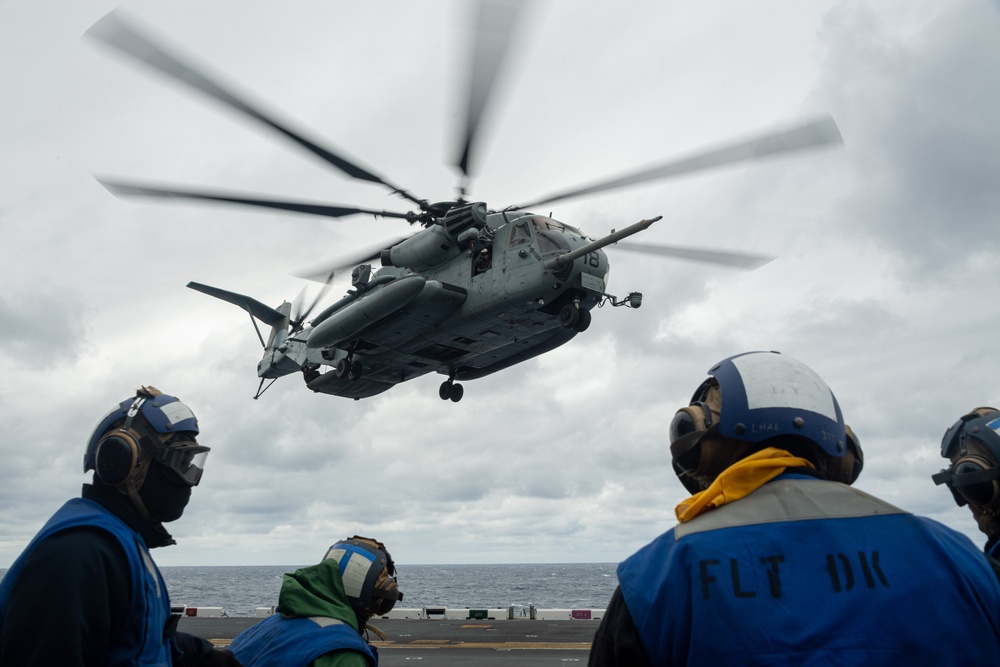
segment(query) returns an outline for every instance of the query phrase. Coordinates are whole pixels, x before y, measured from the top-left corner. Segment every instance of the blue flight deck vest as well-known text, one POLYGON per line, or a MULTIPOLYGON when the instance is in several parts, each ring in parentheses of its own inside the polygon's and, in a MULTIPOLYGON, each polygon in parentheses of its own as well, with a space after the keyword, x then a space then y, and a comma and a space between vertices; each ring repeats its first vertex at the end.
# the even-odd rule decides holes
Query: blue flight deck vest
POLYGON ((617 570, 621 591, 645 650, 654 665, 1000 665, 1000 583, 986 559, 967 537, 931 520, 914 516, 846 485, 786 473, 742 499, 705 513, 667 532, 622 563, 617 570))
POLYGON ((115 536, 121 544, 128 559, 131 582, 130 612, 118 642, 108 648, 108 666, 155 666, 170 667, 172 661, 170 644, 164 640, 164 628, 170 616, 170 603, 163 579, 149 554, 143 539, 120 519, 98 503, 82 498, 69 500, 52 516, 10 568, 0 583, 0 628, 5 620, 10 592, 27 556, 44 539, 62 530, 85 526, 101 528, 115 536))
POLYGON ((339 620, 324 617, 310 618, 285 618, 279 614, 274 614, 239 634, 229 647, 245 667, 306 667, 315 659, 327 653, 340 650, 350 650, 363 654, 371 666, 375 667, 378 663, 377 650, 366 642, 353 627, 339 620))

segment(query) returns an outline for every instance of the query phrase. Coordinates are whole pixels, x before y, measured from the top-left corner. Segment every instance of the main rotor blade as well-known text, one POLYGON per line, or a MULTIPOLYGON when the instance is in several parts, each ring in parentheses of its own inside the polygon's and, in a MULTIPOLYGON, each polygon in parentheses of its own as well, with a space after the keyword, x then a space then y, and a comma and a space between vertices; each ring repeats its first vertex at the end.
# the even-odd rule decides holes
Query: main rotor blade
POLYGON ((97 178, 99 182, 116 196, 211 201, 290 211, 335 218, 359 214, 366 214, 378 217, 410 219, 412 214, 348 206, 266 199, 233 193, 203 190, 182 190, 97 178))
POLYGON ((830 115, 785 131, 768 134, 755 139, 714 150, 680 160, 663 164, 602 182, 553 194, 527 204, 511 207, 515 209, 525 209, 588 194, 610 190, 648 181, 663 179, 715 167, 763 158, 784 153, 832 144, 844 144, 839 129, 830 115))
POLYGON ((277 131, 351 177, 384 185, 414 203, 421 204, 421 200, 354 162, 309 140, 301 133, 293 130, 285 123, 279 122, 205 74, 201 69, 173 54, 124 20, 120 11, 112 11, 88 29, 85 35, 97 40, 154 69, 165 75, 189 86, 277 131))
POLYGON ((743 253, 736 253, 684 247, 623 242, 609 246, 609 249, 619 249, 627 251, 719 265, 742 269, 751 270, 761 267, 774 260, 776 257, 743 253))
POLYGON ((413 234, 408 234, 384 241, 341 257, 304 268, 292 274, 297 277, 318 282, 332 282, 334 276, 347 269, 351 269, 359 265, 373 261, 379 258, 382 250, 388 249, 409 238, 413 234))
POLYGON ((467 117, 462 146, 457 165, 466 177, 470 176, 472 152, 481 118, 502 65, 510 42, 517 17, 524 4, 523 0, 482 0, 477 6, 471 70, 469 84, 467 117))

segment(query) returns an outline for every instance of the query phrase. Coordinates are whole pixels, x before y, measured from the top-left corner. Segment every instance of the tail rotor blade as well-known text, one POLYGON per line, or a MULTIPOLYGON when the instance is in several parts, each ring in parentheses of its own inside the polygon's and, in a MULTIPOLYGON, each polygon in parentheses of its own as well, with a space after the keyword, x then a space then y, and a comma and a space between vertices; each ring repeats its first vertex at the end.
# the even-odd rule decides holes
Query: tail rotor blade
MULTIPOLYGON (((295 316, 291 322, 290 333, 294 334, 303 328, 305 322, 311 313, 327 294, 332 286, 335 273, 331 272, 316 296, 305 310, 295 316)), ((300 297, 304 297, 305 291, 304 288, 296 298, 296 303, 293 307, 293 312, 297 312, 295 305, 301 306, 300 297)))

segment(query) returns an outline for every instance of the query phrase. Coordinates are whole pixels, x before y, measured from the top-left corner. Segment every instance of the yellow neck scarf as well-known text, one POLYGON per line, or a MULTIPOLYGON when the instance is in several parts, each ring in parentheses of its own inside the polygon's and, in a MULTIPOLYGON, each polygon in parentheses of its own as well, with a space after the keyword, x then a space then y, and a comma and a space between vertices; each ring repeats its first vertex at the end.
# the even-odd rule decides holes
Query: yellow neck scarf
POLYGON ((689 521, 703 512, 711 510, 744 497, 785 471, 789 467, 807 467, 814 468, 813 464, 802 458, 791 455, 788 451, 772 447, 768 447, 745 458, 723 471, 708 488, 681 502, 675 509, 678 521, 682 523, 689 521))

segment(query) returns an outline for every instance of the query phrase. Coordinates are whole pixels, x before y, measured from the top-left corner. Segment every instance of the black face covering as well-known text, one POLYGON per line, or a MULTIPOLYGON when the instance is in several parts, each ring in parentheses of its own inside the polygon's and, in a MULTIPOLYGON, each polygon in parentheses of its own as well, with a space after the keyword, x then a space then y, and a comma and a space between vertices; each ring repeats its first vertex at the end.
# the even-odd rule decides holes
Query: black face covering
POLYGON ((152 518, 163 523, 174 521, 181 516, 190 498, 192 487, 180 480, 178 476, 161 464, 154 461, 150 466, 144 482, 138 493, 152 518))

